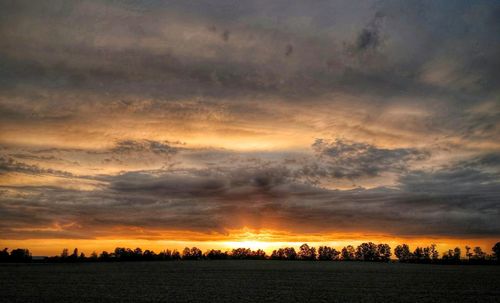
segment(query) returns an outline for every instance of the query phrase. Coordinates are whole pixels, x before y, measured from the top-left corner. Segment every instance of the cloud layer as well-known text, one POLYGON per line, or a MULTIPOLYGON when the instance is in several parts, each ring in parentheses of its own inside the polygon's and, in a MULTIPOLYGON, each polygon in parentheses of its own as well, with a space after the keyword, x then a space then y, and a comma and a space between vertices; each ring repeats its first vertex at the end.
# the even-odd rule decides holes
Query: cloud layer
POLYGON ((312 5, 307 1, 224 1, 60 1, 0 1, 0 237, 4 239, 94 238, 130 236, 155 239, 190 232, 224 235, 230 230, 247 228, 276 230, 297 234, 320 233, 373 233, 400 236, 499 237, 500 185, 500 67, 499 4, 488 1, 362 1, 326 1, 312 5))

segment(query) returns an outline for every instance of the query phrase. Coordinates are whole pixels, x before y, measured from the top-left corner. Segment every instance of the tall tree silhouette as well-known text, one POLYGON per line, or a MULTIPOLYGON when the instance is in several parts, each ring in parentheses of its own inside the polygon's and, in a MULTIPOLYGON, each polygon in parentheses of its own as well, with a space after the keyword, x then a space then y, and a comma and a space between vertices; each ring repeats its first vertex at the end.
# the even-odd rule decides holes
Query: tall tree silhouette
POLYGON ((259 249, 255 251, 252 251, 251 257, 252 259, 261 260, 266 259, 266 252, 261 249, 259 249))
POLYGON ((436 244, 431 244, 430 248, 429 252, 430 250, 430 256, 433 261, 435 261, 439 259, 439 252, 437 251, 436 244))
POLYGON ((236 259, 249 259, 251 255, 251 250, 248 248, 235 248, 237 249, 233 249, 231 253, 231 258, 236 259))
POLYGON ((388 262, 390 259, 391 255, 392 255, 390 246, 387 244, 378 244, 377 249, 377 259, 383 262, 388 262))
POLYGON ((102 251, 102 252, 99 257, 100 260, 103 261, 109 261, 111 256, 109 255, 111 254, 106 251, 102 251))
POLYGON ((9 260, 9 255, 8 248, 4 248, 1 252, 0 250, 0 262, 5 262, 9 260))
POLYGON ((356 248, 356 250, 355 255, 357 260, 368 261, 374 261, 378 260, 378 252, 377 250, 378 248, 376 244, 372 242, 367 242, 369 243, 363 243, 356 248))
POLYGON ((215 260, 220 260, 227 259, 228 257, 228 253, 226 252, 222 252, 221 250, 217 250, 211 249, 205 253, 205 255, 208 259, 215 260))
POLYGON ((400 262, 408 262, 411 260, 412 254, 410 253, 410 249, 408 245, 406 244, 401 244, 403 245, 399 245, 394 249, 394 253, 400 262))
POLYGON ((413 261, 419 262, 423 261, 425 257, 423 248, 419 247, 416 247, 416 248, 412 254, 412 257, 413 261))
POLYGON ((339 257, 340 252, 339 252, 333 248, 328 246, 320 246, 318 249, 318 259, 321 260, 325 261, 338 260, 338 255, 339 257))
POLYGON ((469 260, 470 260, 473 254, 469 251, 471 251, 471 247, 467 245, 466 244, 465 249, 466 250, 465 257, 469 260))
POLYGON ((493 257, 498 261, 500 261, 500 242, 497 242, 492 248, 493 253, 493 257))
POLYGON ((285 253, 283 248, 279 248, 279 249, 273 251, 271 255, 271 259, 276 260, 286 260, 285 253))
POLYGON ((78 248, 74 248, 73 252, 69 257, 70 261, 75 262, 78 260, 78 248))
POLYGON ((198 260, 202 259, 203 255, 202 251, 196 247, 189 248, 187 247, 185 248, 184 249, 182 255, 182 259, 189 260, 198 260))
POLYGON ((274 260, 296 260, 297 258, 297 253, 293 247, 287 247, 283 248, 280 248, 276 250, 273 251, 270 258, 274 260))
POLYGON ((302 244, 299 249, 298 255, 299 259, 304 260, 315 260, 316 258, 316 248, 312 247, 311 247, 307 244, 302 244))
POLYGON ((473 259, 476 260, 485 260, 486 258, 486 253, 482 251, 481 247, 475 247, 473 250, 474 254, 471 254, 473 259))
POLYGON ((351 261, 355 260, 355 250, 353 246, 352 245, 348 245, 348 246, 342 248, 341 253, 342 260, 347 261, 351 261))

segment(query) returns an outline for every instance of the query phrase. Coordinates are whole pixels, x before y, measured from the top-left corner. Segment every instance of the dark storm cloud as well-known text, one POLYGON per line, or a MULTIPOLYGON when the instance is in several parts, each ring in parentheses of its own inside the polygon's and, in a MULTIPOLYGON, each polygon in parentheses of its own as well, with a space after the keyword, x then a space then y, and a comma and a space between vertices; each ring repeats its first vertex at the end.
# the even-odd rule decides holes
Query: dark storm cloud
POLYGON ((411 148, 384 149, 364 143, 356 142, 348 142, 338 139, 332 142, 318 138, 312 146, 324 164, 318 168, 323 170, 325 174, 340 178, 348 178, 352 179, 366 176, 371 177, 377 176, 385 172, 401 172, 407 170, 409 162, 414 161, 425 160, 430 156, 429 152, 411 148))
POLYGON ((489 153, 464 162, 464 163, 461 164, 467 167, 476 167, 478 166, 484 168, 492 168, 497 170, 500 169, 500 153, 489 153))
MULTIPOLYGON (((0 101, 0 116, 5 123, 28 123, 62 124, 78 122, 94 115, 85 104, 93 104, 97 113, 130 113, 155 116, 172 120, 199 114, 206 109, 224 108, 227 114, 242 119, 258 117, 274 121, 274 111, 261 112, 247 101, 279 98, 290 104, 306 107, 316 98, 326 98, 330 106, 346 106, 338 99, 353 97, 359 99, 359 106, 373 110, 364 120, 376 119, 377 115, 397 105, 418 106, 429 110, 428 116, 409 130, 447 138, 457 137, 471 142, 486 141, 500 134, 498 110, 487 112, 472 112, 480 103, 493 102, 498 94, 500 61, 497 51, 500 47, 494 15, 499 9, 496 4, 485 2, 456 2, 452 5, 441 1, 425 2, 404 2, 382 1, 351 4, 341 1, 312 6, 302 1, 265 3, 257 1, 236 5, 224 2, 188 4, 172 0, 167 3, 95 2, 63 2, 53 1, 38 3, 18 1, 6 2, 1 25, 0 85, 3 97, 0 101), (193 105, 180 104, 188 98, 193 105), (149 105, 143 106, 143 99, 148 99, 149 105)), ((354 131, 362 131, 365 126, 363 119, 354 131)), ((214 116, 207 110, 207 116, 214 116)))
POLYGON ((384 16, 381 12, 376 12, 374 17, 372 21, 370 22, 368 26, 361 30, 357 37, 355 44, 353 46, 354 51, 361 51, 375 50, 379 47, 382 42, 382 38, 380 35, 380 23, 384 20, 384 16))
MULTIPOLYGON (((45 4, 7 3, 4 22, 5 28, 12 27, 20 20, 30 20, 12 32, 4 31, 3 71, 2 82, 5 87, 10 87, 19 81, 56 89, 75 87, 94 90, 139 91, 158 96, 171 95, 230 95, 257 92, 269 94, 300 95, 322 94, 362 87, 370 93, 401 94, 401 88, 407 93, 417 93, 426 85, 432 88, 434 83, 422 84, 418 77, 424 66, 431 61, 440 48, 448 52, 448 58, 457 59, 455 82, 474 92, 494 89, 496 71, 500 63, 493 55, 500 40, 494 36, 485 34, 491 31, 491 24, 479 18, 471 20, 472 13, 490 18, 491 10, 487 3, 479 2, 476 6, 465 3, 455 3, 453 14, 447 15, 445 2, 401 3, 386 1, 349 6, 341 1, 313 8, 305 2, 296 1, 292 6, 281 1, 271 4, 255 1, 240 6, 230 5, 224 2, 187 4, 176 1, 151 5, 122 2, 106 2, 62 4, 56 1, 45 4), (182 35, 189 35, 191 30, 206 31, 206 38, 213 34, 223 36, 213 41, 185 40, 182 35), (319 18, 301 31, 294 31, 296 18, 302 14, 319 18), (45 30, 56 32, 44 39, 31 39, 31 30, 40 30, 39 26, 45 30), (283 23, 271 28, 260 23, 267 17, 275 17, 283 23), (95 46, 108 37, 116 38, 118 47, 109 45, 95 46), (290 61, 282 61, 284 47, 287 55, 294 54, 293 69, 289 69, 290 61), (209 30, 208 27, 218 29, 213 23, 233 25, 234 29, 209 30), (472 46, 465 44, 466 49, 458 50, 453 44, 463 40, 470 41, 472 46), (358 54, 344 54, 343 44, 352 45, 358 54), (179 30, 165 33, 162 28, 182 23, 179 30), (141 43, 142 37, 148 37, 161 49, 141 43), (369 58, 362 54, 368 50, 377 50, 380 56, 369 58), (161 18, 162 13, 169 17, 177 10, 185 18, 161 18), (332 61, 337 61, 335 71, 328 71, 327 64, 332 61), (94 15, 99 22, 89 23, 86 15, 94 15), (382 36, 387 37, 389 44, 381 46, 382 36), (460 80, 473 74, 474 82, 460 80), (174 43, 181 43, 186 47, 177 50, 174 43), (397 33, 390 27, 399 27, 397 33), (405 51, 417 52, 404 55, 405 51), (412 29, 412 23, 420 26, 412 29), (268 46, 278 49, 269 51, 268 46), (106 13, 97 13, 101 8, 106 13), (154 18, 145 18, 151 13, 154 18), (454 24, 447 23, 453 18, 454 24)), ((453 93, 440 90, 450 99, 457 99, 453 93)))
POLYGON ((363 30, 360 34, 357 40, 357 48, 361 50, 365 50, 371 48, 376 48, 380 42, 379 41, 378 33, 376 31, 372 31, 368 29, 363 29, 363 30))
MULTIPOLYGON (((145 195, 164 195, 171 198, 182 198, 203 199, 207 198, 215 200, 238 201, 248 201, 256 197, 263 196, 278 196, 278 189, 289 182, 290 171, 283 167, 274 167, 268 168, 262 167, 243 167, 236 169, 231 169, 201 170, 170 173, 165 173, 159 176, 150 175, 149 173, 137 172, 128 173, 115 177, 111 177, 111 184, 110 188, 119 192, 130 192, 141 193, 145 195)), ((279 190, 281 195, 286 195, 286 189, 279 190)))
POLYGON ((5 2, 0 34, 0 87, 2 91, 0 102, 0 116, 3 123, 58 125, 93 123, 85 120, 110 112, 149 116, 173 122, 200 114, 213 118, 218 108, 238 120, 259 119, 275 121, 274 110, 263 111, 248 101, 277 98, 293 106, 309 107, 315 99, 327 99, 320 106, 344 108, 343 98, 360 100, 358 105, 369 112, 351 130, 373 136, 373 130, 364 122, 389 123, 376 117, 395 106, 416 106, 428 110, 428 116, 422 117, 413 126, 407 118, 392 128, 408 127, 408 131, 438 138, 456 138, 475 144, 500 135, 498 110, 479 112, 472 111, 481 104, 495 101, 498 94, 500 61, 497 51, 500 47, 494 15, 499 9, 496 4, 485 2, 409 2, 380 1, 351 4, 341 1, 312 6, 302 1, 266 3, 257 1, 236 5, 224 2, 188 4, 176 1, 147 3, 85 1, 64 3, 56 1, 39 2, 5 2))
MULTIPOLYGON (((403 175, 397 186, 390 188, 381 187, 370 189, 336 190, 320 188, 297 181, 289 170, 282 167, 262 167, 256 166, 229 170, 202 170, 131 172, 103 178, 110 186, 89 192, 46 187, 18 189, 21 193, 2 200, 1 209, 3 219, 2 234, 12 234, 10 222, 15 222, 16 227, 28 227, 49 222, 58 226, 68 225, 59 232, 62 238, 67 233, 75 235, 92 237, 105 233, 107 228, 118 226, 158 229, 169 229, 224 233, 226 229, 241 228, 245 226, 283 228, 298 232, 345 232, 364 231, 388 233, 400 236, 416 235, 453 236, 495 236, 500 234, 500 226, 497 219, 500 211, 500 178, 498 174, 482 172, 479 167, 471 168, 464 167, 442 168, 433 172, 413 171, 403 175)), ((16 237, 43 237, 45 232, 30 231, 17 233, 16 237)), ((155 237, 146 233, 142 237, 155 237)))

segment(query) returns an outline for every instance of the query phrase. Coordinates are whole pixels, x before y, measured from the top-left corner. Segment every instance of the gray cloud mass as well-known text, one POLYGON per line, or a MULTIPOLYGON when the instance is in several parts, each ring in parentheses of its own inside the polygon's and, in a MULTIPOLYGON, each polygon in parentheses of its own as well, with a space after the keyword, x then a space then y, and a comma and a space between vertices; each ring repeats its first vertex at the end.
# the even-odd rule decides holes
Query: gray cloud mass
POLYGON ((124 1, 24 1, 0 0, 0 239, 62 238, 88 239, 106 236, 114 227, 146 230, 139 237, 156 238, 162 229, 225 234, 228 230, 246 228, 284 230, 294 233, 369 232, 399 236, 500 237, 500 1, 286 1, 282 0, 124 1))

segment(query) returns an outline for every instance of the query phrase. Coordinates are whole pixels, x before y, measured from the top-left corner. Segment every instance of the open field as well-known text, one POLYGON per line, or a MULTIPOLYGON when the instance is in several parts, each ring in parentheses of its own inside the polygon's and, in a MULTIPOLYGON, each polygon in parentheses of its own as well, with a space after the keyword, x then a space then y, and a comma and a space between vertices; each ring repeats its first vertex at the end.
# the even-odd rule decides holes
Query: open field
POLYGON ((0 297, 2 302, 60 302, 125 301, 130 302, 147 301, 192 302, 196 301, 217 302, 251 302, 274 301, 301 302, 321 301, 328 302, 373 302, 377 301, 432 302, 500 302, 500 266, 447 266, 392 263, 388 264, 360 262, 303 262, 271 261, 183 261, 176 262, 102 263, 62 264, 0 264, 0 297))

